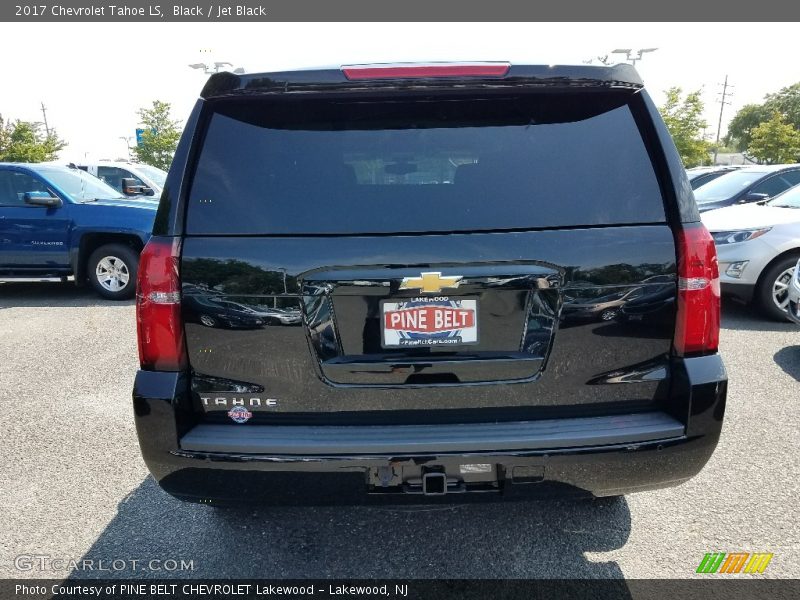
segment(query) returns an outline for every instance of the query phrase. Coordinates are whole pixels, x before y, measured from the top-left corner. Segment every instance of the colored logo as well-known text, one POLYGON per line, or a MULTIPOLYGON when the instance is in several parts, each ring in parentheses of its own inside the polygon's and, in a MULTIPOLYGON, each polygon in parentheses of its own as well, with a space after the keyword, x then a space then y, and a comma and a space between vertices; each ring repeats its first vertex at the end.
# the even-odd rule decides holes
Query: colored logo
POLYGON ((253 413, 243 406, 235 406, 227 413, 230 418, 234 421, 238 423, 244 423, 248 421, 253 415, 253 413))
POLYGON ((403 302, 383 302, 383 346, 388 347, 398 347, 429 346, 463 344, 473 344, 478 342, 477 313, 477 299, 452 299, 445 297, 428 298, 419 297, 403 302))
POLYGON ((474 326, 475 322, 475 311, 467 308, 455 308, 451 306, 415 306, 399 310, 385 312, 385 329, 423 333, 433 333, 455 331, 474 326))
POLYGON ((441 272, 422 272, 420 277, 405 277, 398 288, 402 290, 409 289, 418 289, 425 293, 437 293, 446 288, 457 288, 463 278, 462 276, 447 276, 443 277, 441 272))
POLYGON ((752 553, 741 552, 737 553, 706 553, 704 557, 697 568, 696 572, 705 574, 714 573, 732 574, 739 573, 757 574, 763 573, 774 556, 773 553, 752 553))

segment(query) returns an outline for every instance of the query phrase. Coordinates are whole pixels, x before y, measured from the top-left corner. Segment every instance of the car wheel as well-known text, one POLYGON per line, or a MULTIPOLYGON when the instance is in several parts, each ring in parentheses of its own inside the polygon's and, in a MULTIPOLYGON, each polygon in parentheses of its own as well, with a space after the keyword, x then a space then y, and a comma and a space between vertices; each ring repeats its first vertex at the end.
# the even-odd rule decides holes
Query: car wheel
POLYGON ((610 321, 614 319, 617 315, 617 311, 612 309, 607 309, 601 313, 600 318, 603 321, 610 321))
POLYGON ((200 321, 204 326, 212 328, 217 326, 217 321, 213 317, 204 314, 199 317, 200 321))
POLYGON ((87 265, 87 271, 89 279, 93 287, 103 297, 114 300, 130 299, 135 295, 139 258, 139 253, 127 246, 120 244, 108 244, 97 249, 90 255, 87 265))
POLYGON ((775 263, 763 273, 757 292, 758 303, 764 314, 774 320, 785 321, 789 320, 787 313, 789 286, 798 260, 798 256, 787 256, 775 263))

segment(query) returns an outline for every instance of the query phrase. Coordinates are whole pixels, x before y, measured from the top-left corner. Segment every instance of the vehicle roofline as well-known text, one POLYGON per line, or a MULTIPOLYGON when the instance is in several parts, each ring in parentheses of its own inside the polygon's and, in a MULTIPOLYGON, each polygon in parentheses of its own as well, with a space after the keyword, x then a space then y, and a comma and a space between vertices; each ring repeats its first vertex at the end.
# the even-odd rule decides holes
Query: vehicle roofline
MULTIPOLYGON (((502 89, 526 87, 551 88, 574 88, 599 87, 637 90, 643 88, 643 83, 634 66, 625 63, 613 65, 516 65, 511 63, 505 76, 476 77, 391 78, 366 80, 351 80, 346 77, 342 67, 333 67, 318 69, 304 69, 270 72, 239 74, 228 72, 215 73, 209 78, 200 95, 204 99, 273 93, 348 91, 435 89, 502 89)), ((463 63, 422 63, 394 63, 400 65, 428 65, 459 64, 463 63)))

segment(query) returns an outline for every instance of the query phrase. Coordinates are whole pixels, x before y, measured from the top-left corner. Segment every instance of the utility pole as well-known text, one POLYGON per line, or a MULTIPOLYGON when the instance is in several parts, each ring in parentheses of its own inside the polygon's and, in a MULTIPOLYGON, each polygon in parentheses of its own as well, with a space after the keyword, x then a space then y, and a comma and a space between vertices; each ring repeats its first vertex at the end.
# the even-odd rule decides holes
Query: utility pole
POLYGON ((46 134, 49 139, 50 136, 50 131, 49 126, 47 120, 46 113, 46 109, 47 110, 42 100, 41 105, 41 110, 43 114, 44 123, 46 131, 46 134))
POLYGON ((713 164, 717 165, 717 159, 719 143, 721 131, 721 126, 724 108, 725 104, 731 104, 730 102, 726 102, 726 98, 730 98, 734 95, 727 90, 735 86, 728 86, 728 77, 726 74, 723 85, 722 83, 723 88, 719 102, 720 102, 720 110, 718 124, 718 128, 716 136, 713 164))

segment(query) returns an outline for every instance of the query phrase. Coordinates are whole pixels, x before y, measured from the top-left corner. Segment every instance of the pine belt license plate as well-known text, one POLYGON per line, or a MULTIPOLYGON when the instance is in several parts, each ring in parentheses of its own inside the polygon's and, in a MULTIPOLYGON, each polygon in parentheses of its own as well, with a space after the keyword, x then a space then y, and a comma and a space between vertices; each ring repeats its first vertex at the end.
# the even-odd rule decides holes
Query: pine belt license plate
POLYGON ((455 298, 440 296, 431 298, 426 297, 381 301, 382 326, 382 346, 386 348, 406 348, 478 344, 478 319, 477 298, 455 298))

